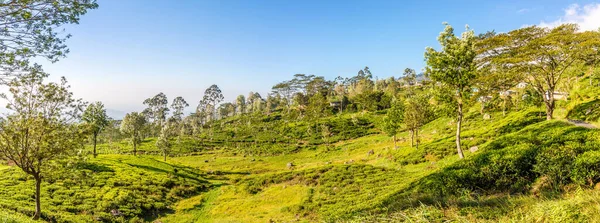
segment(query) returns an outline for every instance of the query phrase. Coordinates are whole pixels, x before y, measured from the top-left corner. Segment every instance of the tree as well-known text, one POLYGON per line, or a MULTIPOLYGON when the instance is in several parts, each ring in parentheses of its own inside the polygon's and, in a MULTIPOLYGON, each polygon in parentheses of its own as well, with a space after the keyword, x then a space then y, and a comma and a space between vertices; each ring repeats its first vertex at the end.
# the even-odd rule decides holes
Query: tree
POLYGON ((309 98, 309 103, 306 109, 309 117, 313 119, 315 119, 322 116, 327 114, 327 109, 328 105, 326 99, 323 95, 319 94, 314 94, 313 96, 309 98))
POLYGON ((64 77, 60 83, 43 83, 44 78, 48 75, 33 72, 19 77, 9 82, 11 96, 2 93, 0 97, 7 101, 6 109, 10 110, 9 115, 0 119, 0 159, 10 160, 27 174, 32 176, 35 180, 35 210, 34 219, 39 219, 41 215, 40 193, 42 180, 51 173, 51 169, 57 165, 56 161, 65 158, 74 153, 77 148, 81 148, 83 138, 77 122, 80 116, 84 103, 80 100, 74 98, 64 77))
POLYGON ((152 134, 155 135, 160 130, 166 121, 167 116, 169 111, 168 105, 168 101, 167 97, 164 93, 160 92, 160 93, 151 98, 144 100, 143 104, 148 106, 144 113, 146 113, 149 118, 154 126, 153 125, 152 134))
POLYGON ((444 31, 440 33, 438 40, 441 46, 441 51, 437 51, 429 46, 426 50, 425 57, 427 66, 426 71, 432 80, 438 82, 441 86, 452 90, 454 99, 456 103, 457 129, 456 136, 456 141, 457 151, 460 158, 464 158, 460 143, 461 126, 463 117, 463 100, 469 96, 473 82, 477 76, 475 62, 476 53, 474 47, 475 37, 474 32, 467 27, 465 32, 459 37, 455 36, 453 28, 449 24, 444 23, 445 27, 444 31))
POLYGON ((161 131, 157 139, 156 145, 159 150, 163 153, 164 161, 166 162, 167 157, 170 152, 172 145, 169 140, 175 135, 175 127, 179 121, 172 117, 173 118, 169 118, 165 125, 161 128, 161 131))
POLYGON ((340 76, 338 76, 334 81, 335 85, 334 86, 334 91, 338 97, 339 99, 339 107, 340 113, 343 113, 344 103, 345 99, 346 101, 347 87, 349 81, 351 81, 347 78, 343 78, 340 76))
POLYGON ((433 116, 428 99, 431 98, 427 95, 422 93, 416 93, 407 98, 405 102, 404 117, 403 121, 406 127, 411 134, 411 148, 416 140, 416 147, 418 150, 420 140, 419 137, 419 131, 421 127, 431 120, 433 116))
POLYGON ((177 120, 182 120, 183 116, 183 110, 190 105, 185 101, 183 97, 179 96, 172 101, 171 107, 173 110, 173 117, 177 120))
POLYGON ((567 74, 568 70, 579 62, 585 61, 589 56, 597 53, 597 50, 600 46, 600 34, 597 32, 589 31, 580 33, 577 25, 573 24, 565 24, 552 29, 533 26, 512 31, 508 33, 497 35, 487 40, 489 42, 497 42, 486 51, 494 54, 488 55, 490 62, 509 68, 514 72, 519 72, 526 76, 525 80, 541 95, 546 109, 546 117, 548 120, 552 119, 555 106, 554 94, 557 87, 567 74))
POLYGON ((137 150, 137 145, 141 142, 143 138, 142 133, 144 127, 147 121, 145 117, 141 114, 136 112, 127 113, 121 124, 120 131, 130 137, 130 141, 133 147, 133 153, 135 157, 137 150))
POLYGON ((411 86, 416 84, 416 72, 415 70, 410 68, 406 68, 403 73, 404 77, 403 78, 406 83, 411 86))
POLYGON ((167 160, 167 156, 170 151, 171 147, 171 143, 170 143, 168 138, 161 132, 161 133, 157 139, 156 144, 156 145, 163 154, 164 162, 168 161, 167 160))
POLYGON ((209 111, 211 116, 211 119, 214 119, 215 113, 215 109, 217 108, 217 104, 223 101, 224 97, 221 91, 218 86, 213 84, 208 88, 205 90, 203 99, 207 104, 211 105, 212 109, 209 111))
POLYGON ((389 136, 392 137, 394 144, 394 149, 398 148, 397 147, 396 142, 396 136, 403 120, 404 118, 404 107, 401 101, 395 99, 392 103, 391 109, 390 107, 387 112, 385 118, 384 116, 383 128, 384 132, 389 136))
POLYGON ((245 95, 240 95, 236 98, 237 112, 239 114, 243 114, 245 112, 246 106, 246 100, 244 96, 245 95))
POLYGON ((89 105, 84 112, 82 116, 82 119, 87 125, 92 134, 93 148, 93 156, 96 157, 97 155, 96 149, 97 139, 98 134, 109 124, 109 118, 106 114, 106 109, 104 109, 104 105, 100 102, 96 102, 89 105))
POLYGON ((80 16, 84 15, 89 10, 99 7, 95 0, 55 0, 51 1, 43 0, 13 0, 0 2, 0 71, 3 76, 14 74, 15 71, 20 72, 26 71, 32 68, 39 70, 38 66, 29 66, 29 59, 36 57, 43 57, 53 62, 55 62, 64 57, 69 51, 64 42, 71 36, 62 32, 56 32, 58 28, 66 24, 78 24, 80 16))

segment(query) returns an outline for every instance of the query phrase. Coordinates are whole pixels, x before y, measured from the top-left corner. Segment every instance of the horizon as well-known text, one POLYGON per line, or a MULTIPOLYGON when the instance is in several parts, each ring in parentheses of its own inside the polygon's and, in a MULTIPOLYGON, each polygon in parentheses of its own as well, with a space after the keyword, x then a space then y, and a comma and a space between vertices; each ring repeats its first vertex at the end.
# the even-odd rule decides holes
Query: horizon
POLYGON ((531 25, 551 27, 564 23, 578 23, 583 30, 597 29, 600 25, 600 1, 538 1, 502 3, 488 2, 476 6, 467 1, 449 3, 440 1, 429 3, 402 3, 390 1, 379 1, 375 3, 309 2, 295 3, 268 1, 258 4, 240 1, 225 2, 195 1, 184 1, 173 3, 144 4, 140 1, 105 1, 81 19, 80 24, 67 26, 66 31, 74 36, 67 41, 71 52, 55 64, 44 60, 39 61, 54 81, 63 75, 67 78, 76 96, 90 102, 102 101, 113 118, 119 119, 126 113, 143 110, 143 100, 164 91, 170 100, 182 95, 190 105, 186 112, 193 111, 208 85, 217 84, 223 92, 226 102, 234 100, 239 94, 247 95, 251 91, 258 92, 264 97, 276 83, 291 79, 294 74, 311 74, 331 79, 338 76, 349 77, 367 65, 377 78, 400 77, 404 68, 413 68, 419 73, 424 66, 423 55, 426 46, 438 47, 436 37, 443 28, 442 22, 449 22, 459 34, 467 23, 477 34, 488 31, 505 32, 531 25))

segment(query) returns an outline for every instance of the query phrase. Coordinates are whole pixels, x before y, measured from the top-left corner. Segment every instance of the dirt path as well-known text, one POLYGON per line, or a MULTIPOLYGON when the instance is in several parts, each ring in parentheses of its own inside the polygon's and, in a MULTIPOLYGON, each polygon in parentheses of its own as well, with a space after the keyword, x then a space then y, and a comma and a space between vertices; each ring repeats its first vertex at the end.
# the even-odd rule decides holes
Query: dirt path
POLYGON ((590 129, 595 129, 599 127, 595 127, 597 126, 591 124, 584 121, 576 120, 568 120, 568 122, 574 124, 574 125, 590 129))

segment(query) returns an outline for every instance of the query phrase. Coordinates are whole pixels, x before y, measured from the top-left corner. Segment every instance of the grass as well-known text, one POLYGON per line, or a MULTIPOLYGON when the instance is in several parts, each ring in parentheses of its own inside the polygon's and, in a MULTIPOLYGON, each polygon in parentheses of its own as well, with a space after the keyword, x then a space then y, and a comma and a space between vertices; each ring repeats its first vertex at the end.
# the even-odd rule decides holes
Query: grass
MULTIPOLYGON (((104 221, 214 222, 394 222, 400 221, 419 222, 561 222, 592 221, 600 218, 599 206, 600 194, 588 185, 582 185, 571 178, 570 171, 575 168, 575 160, 582 164, 582 179, 596 179, 595 165, 593 161, 600 158, 594 153, 584 153, 600 149, 598 131, 579 128, 562 121, 545 121, 538 108, 506 114, 492 113, 492 120, 484 120, 477 111, 468 113, 464 127, 463 142, 466 159, 459 161, 454 146, 454 121, 450 118, 440 118, 424 126, 420 133, 421 144, 419 149, 410 147, 410 137, 406 131, 398 135, 398 149, 394 148, 391 138, 377 132, 379 114, 363 114, 365 131, 349 131, 353 136, 349 138, 340 137, 327 143, 303 134, 296 150, 278 150, 272 153, 251 148, 218 142, 198 143, 186 138, 164 163, 154 145, 154 139, 146 139, 139 148, 148 155, 135 157, 127 155, 129 146, 126 142, 117 143, 122 154, 101 155, 80 168, 86 175, 81 186, 64 177, 44 184, 45 219, 61 222, 87 222, 99 218, 104 221), (118 209, 125 215, 120 218, 109 214, 112 209, 118 209), (467 151, 472 146, 479 146, 479 151, 472 153, 467 151), (581 154, 587 154, 587 159, 581 159, 581 154)), ((30 215, 32 182, 16 169, 0 165, 0 205, 10 218, 18 218, 21 212, 30 215)), ((343 123, 353 118, 353 114, 336 118, 343 123)), ((101 144, 102 151, 108 153, 118 152, 107 150, 109 144, 101 144)), ((307 123, 287 123, 305 128, 307 123)), ((346 129, 338 126, 340 133, 346 129)))
MULTIPOLYGON (((42 184, 42 196, 43 218, 50 221, 63 222, 88 222, 94 219, 102 221, 121 221, 125 219, 153 219, 171 210, 170 206, 177 201, 208 189, 210 185, 201 177, 201 173, 189 168, 183 168, 174 166, 149 158, 118 155, 102 155, 77 167, 77 171, 56 173, 50 177, 42 184)), ((1 171, 0 178, 0 208, 10 210, 30 215, 33 213, 33 180, 17 168, 9 168, 1 171)))

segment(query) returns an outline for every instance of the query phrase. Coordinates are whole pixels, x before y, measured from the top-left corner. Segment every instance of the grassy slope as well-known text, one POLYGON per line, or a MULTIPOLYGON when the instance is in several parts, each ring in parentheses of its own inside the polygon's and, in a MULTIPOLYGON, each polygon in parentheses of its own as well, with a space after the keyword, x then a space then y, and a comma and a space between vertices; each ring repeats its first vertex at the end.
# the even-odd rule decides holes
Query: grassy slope
MULTIPOLYGON (((109 221, 120 221, 124 219, 143 219, 150 220, 171 209, 171 205, 183 198, 200 193, 208 189, 209 185, 196 170, 188 168, 174 166, 148 158, 118 155, 102 155, 78 167, 79 171, 75 174, 67 173, 56 174, 53 178, 48 178, 42 185, 42 203, 44 219, 61 222, 89 222, 94 220, 109 221), (111 210, 118 210, 121 215, 116 217, 111 214, 111 210)), ((34 209, 33 194, 34 188, 32 180, 17 168, 1 167, 0 172, 0 208, 7 210, 12 210, 31 215, 34 209)))
MULTIPOLYGON (((451 173, 466 161, 459 161, 455 154, 453 131, 454 124, 451 119, 441 118, 425 126, 420 133, 422 142, 419 149, 411 148, 408 133, 399 134, 398 149, 393 149, 393 141, 381 134, 374 134, 286 154, 274 156, 235 155, 217 149, 209 150, 194 156, 169 157, 167 163, 158 162, 163 158, 155 154, 138 158, 125 155, 103 155, 91 162, 120 170, 114 179, 132 179, 131 175, 156 176, 156 181, 178 175, 184 188, 199 184, 203 187, 172 198, 167 198, 168 190, 161 193, 139 193, 159 195, 156 200, 165 207, 159 212, 136 213, 150 221, 159 214, 162 222, 287 222, 342 221, 373 222, 396 221, 474 221, 483 222, 510 221, 514 222, 531 221, 572 221, 598 218, 598 192, 590 190, 570 190, 566 193, 548 198, 514 194, 510 192, 489 190, 490 193, 473 192, 470 188, 458 188, 467 193, 447 197, 437 203, 422 197, 406 197, 407 193, 424 194, 418 188, 437 176, 451 173), (575 210, 581 210, 581 215, 569 214, 575 210), (289 162, 294 164, 293 170, 286 168, 289 162)), ((467 161, 479 159, 490 151, 490 144, 501 139, 505 140, 504 135, 520 136, 530 130, 530 136, 536 136, 535 129, 547 128, 539 115, 537 110, 510 113, 506 118, 497 113, 492 120, 482 120, 480 115, 472 113, 465 123, 463 140, 467 161), (470 146, 479 146, 480 150, 474 154, 467 151, 470 146)), ((48 208, 54 215, 58 215, 69 221, 90 221, 90 214, 79 209, 82 204, 75 204, 73 210, 66 210, 64 205, 48 208)), ((11 191, 20 188, 19 212, 28 213, 32 210, 31 199, 23 196, 32 190, 28 181, 11 186, 11 191)), ((123 189, 112 185, 98 188, 93 194, 104 194, 108 191, 123 189)), ((155 150, 153 140, 149 139, 141 146, 147 151, 155 150)), ((542 137, 537 142, 559 137, 559 135, 537 134, 542 137)), ((120 197, 115 195, 106 199, 102 196, 94 198, 96 203, 120 197)), ((18 176, 13 170, 0 166, 1 172, 10 172, 9 176, 18 176)), ((21 217, 13 212, 7 212, 7 219, 21 217)), ((0 197, 11 197, 7 190, 0 197)), ((51 201, 46 200, 44 205, 48 207, 51 201)), ((142 204, 143 200, 134 200, 142 204)), ((54 188, 60 191, 64 188, 54 188)))
MULTIPOLYGON (((163 222, 264 222, 270 220, 278 222, 296 220, 308 222, 322 220, 331 221, 351 218, 355 215, 372 213, 378 216, 388 212, 389 199, 406 190, 412 185, 427 176, 437 172, 457 161, 457 157, 453 155, 442 158, 422 153, 423 149, 410 148, 409 135, 403 132, 399 137, 399 150, 393 150, 393 143, 388 137, 381 135, 372 135, 336 143, 330 146, 321 145, 314 150, 307 150, 293 154, 265 157, 222 156, 217 152, 191 157, 172 157, 170 162, 187 165, 206 171, 217 173, 228 179, 227 184, 211 191, 209 197, 195 197, 180 202, 175 214, 162 218, 163 222), (413 164, 403 165, 403 160, 416 154, 422 161, 413 164), (290 161, 295 165, 294 170, 288 170, 286 166, 290 161), (375 154, 369 155, 368 150, 373 150, 375 154)), ((481 145, 506 133, 517 131, 529 124, 539 122, 537 111, 526 111, 487 121, 474 119, 467 121, 465 135, 465 150, 472 145, 481 145)), ((429 148, 432 155, 435 147, 442 153, 455 150, 452 146, 452 121, 444 118, 435 121, 424 127, 422 133, 422 148, 429 148)), ((473 156, 469 151, 466 156, 473 156)))

